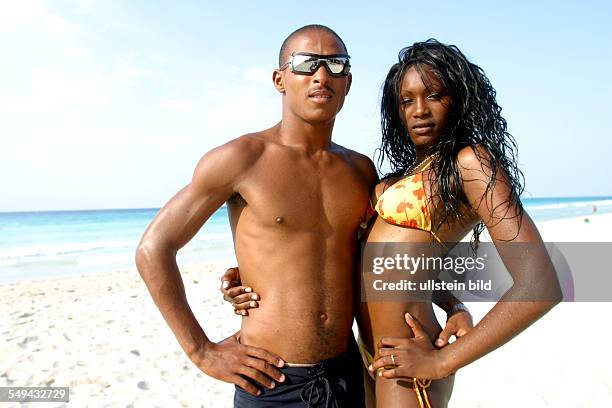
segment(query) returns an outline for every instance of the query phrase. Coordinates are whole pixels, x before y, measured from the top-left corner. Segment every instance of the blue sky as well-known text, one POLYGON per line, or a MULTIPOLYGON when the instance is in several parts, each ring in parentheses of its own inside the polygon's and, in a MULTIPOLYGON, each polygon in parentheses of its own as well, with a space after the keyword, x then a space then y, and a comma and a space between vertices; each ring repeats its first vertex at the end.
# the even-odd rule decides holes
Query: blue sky
POLYGON ((196 162, 206 151, 244 133, 269 127, 280 119, 281 99, 272 87, 271 76, 281 41, 294 29, 311 22, 329 25, 343 37, 352 57, 353 87, 334 129, 334 140, 372 157, 380 139, 379 112, 380 85, 402 46, 432 37, 458 46, 469 58, 483 68, 497 90, 500 105, 519 146, 519 160, 526 177, 527 197, 612 195, 612 120, 612 80, 612 29, 608 20, 612 12, 611 2, 505 2, 496 6, 488 2, 333 2, 327 1, 289 2, 161 2, 116 0, 30 1, 1 1, 0 7, 0 211, 159 207, 188 182, 196 162))

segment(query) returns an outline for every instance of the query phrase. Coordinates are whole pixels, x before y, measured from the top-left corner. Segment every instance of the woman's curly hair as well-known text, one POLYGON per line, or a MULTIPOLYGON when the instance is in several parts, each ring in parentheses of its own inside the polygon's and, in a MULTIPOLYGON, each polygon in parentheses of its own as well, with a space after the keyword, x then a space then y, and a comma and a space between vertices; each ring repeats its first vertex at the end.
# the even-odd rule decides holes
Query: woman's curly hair
MULTIPOLYGON (((482 69, 469 61, 456 46, 443 44, 433 38, 423 42, 418 42, 399 51, 399 61, 391 67, 382 88, 381 113, 382 138, 378 163, 380 170, 386 158, 390 163, 391 171, 385 178, 403 175, 416 163, 416 151, 400 115, 400 87, 405 74, 412 66, 419 72, 425 85, 429 86, 423 68, 434 74, 448 93, 451 103, 447 124, 437 144, 431 148, 428 154, 435 154, 432 166, 432 183, 437 186, 436 190, 442 207, 441 217, 435 221, 434 230, 459 217, 466 199, 461 186, 461 179, 456 159, 459 150, 467 146, 480 146, 488 152, 486 159, 480 155, 480 149, 474 149, 483 164, 490 168, 491 178, 485 194, 493 189, 498 171, 502 169, 507 176, 510 187, 510 194, 504 205, 508 208, 516 203, 519 212, 511 215, 521 221, 523 212, 520 196, 524 188, 524 178, 517 165, 517 149, 515 140, 507 131, 507 124, 496 101, 496 92, 482 69)), ((481 221, 473 228, 472 245, 477 246, 484 226, 481 221)))

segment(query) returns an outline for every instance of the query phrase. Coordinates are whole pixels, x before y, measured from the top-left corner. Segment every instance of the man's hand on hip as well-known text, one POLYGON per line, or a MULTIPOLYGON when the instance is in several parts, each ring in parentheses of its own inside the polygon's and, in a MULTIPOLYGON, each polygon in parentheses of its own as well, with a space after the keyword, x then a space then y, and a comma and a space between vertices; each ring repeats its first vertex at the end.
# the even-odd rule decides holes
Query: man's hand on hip
POLYGON ((240 344, 235 334, 218 343, 208 342, 200 351, 195 353, 190 357, 194 364, 203 372, 212 377, 225 382, 236 384, 252 395, 259 396, 260 390, 251 382, 255 382, 267 388, 271 389, 276 386, 275 382, 284 382, 285 376, 277 369, 284 366, 284 361, 274 354, 260 348, 248 346, 240 344))

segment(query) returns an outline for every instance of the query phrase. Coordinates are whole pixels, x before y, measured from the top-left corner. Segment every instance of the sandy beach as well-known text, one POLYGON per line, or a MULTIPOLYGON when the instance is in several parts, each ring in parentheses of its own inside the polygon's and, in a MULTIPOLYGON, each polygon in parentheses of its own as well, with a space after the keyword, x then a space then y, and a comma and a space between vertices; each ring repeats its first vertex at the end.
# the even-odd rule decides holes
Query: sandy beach
MULTIPOLYGON (((13 283, 0 285, 3 312, 0 318, 0 331, 3 340, 0 352, 0 386, 70 386, 70 402, 40 406, 107 407, 232 407, 233 386, 216 381, 201 373, 186 357, 152 301, 135 268, 128 271, 103 272, 75 277, 13 283)), ((606 322, 612 314, 612 303, 563 303, 510 343, 458 372, 450 407, 608 407, 612 405, 612 377, 607 366, 612 360, 612 351, 606 343, 612 334, 612 330, 606 322)), ((219 276, 230 264, 216 263, 181 267, 190 304, 200 322, 214 341, 232 335, 239 328, 239 319, 221 298, 219 290, 219 276)), ((592 242, 611 241, 612 213, 581 218, 550 221, 538 224, 544 240, 562 242, 592 242)), ((477 322, 492 305, 480 303, 469 305, 477 322)), ((39 406, 39 404, 6 404, 2 406, 39 406)))

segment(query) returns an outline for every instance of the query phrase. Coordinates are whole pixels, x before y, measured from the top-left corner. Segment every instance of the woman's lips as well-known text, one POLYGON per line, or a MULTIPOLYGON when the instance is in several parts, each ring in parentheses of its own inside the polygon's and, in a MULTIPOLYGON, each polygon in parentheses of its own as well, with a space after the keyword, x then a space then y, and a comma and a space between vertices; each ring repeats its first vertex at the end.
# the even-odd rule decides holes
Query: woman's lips
POLYGON ((435 125, 433 124, 422 124, 424 125, 420 125, 414 126, 412 128, 412 132, 416 134, 425 134, 429 133, 434 129, 435 125))

